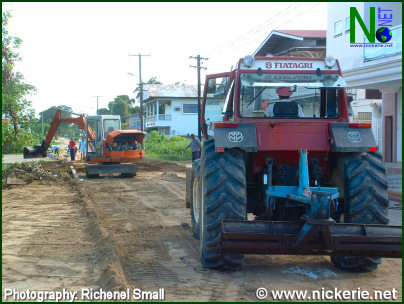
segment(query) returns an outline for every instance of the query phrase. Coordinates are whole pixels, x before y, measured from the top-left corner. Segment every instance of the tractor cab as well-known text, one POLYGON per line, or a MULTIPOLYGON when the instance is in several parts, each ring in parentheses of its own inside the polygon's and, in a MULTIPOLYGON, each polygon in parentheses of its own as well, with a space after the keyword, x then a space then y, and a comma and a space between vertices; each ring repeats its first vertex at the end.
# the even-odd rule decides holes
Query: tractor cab
POLYGON ((346 121, 348 115, 345 100, 345 90, 346 84, 339 72, 337 61, 330 59, 301 58, 265 57, 254 58, 249 55, 240 60, 238 69, 228 73, 208 75, 206 79, 206 90, 204 96, 202 111, 202 122, 206 123, 204 130, 207 135, 213 136, 214 122, 234 122, 253 121, 267 124, 276 119, 302 119, 306 120, 332 119, 336 121, 346 121))

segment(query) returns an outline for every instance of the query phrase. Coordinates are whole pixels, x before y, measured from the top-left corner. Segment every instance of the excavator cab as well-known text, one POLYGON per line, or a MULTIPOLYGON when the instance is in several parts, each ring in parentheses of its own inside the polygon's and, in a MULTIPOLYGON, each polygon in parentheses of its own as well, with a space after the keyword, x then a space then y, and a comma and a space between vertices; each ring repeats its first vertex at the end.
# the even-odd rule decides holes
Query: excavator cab
POLYGON ((119 115, 98 115, 96 116, 87 116, 86 120, 88 125, 94 130, 95 137, 88 136, 86 151, 87 151, 86 155, 91 158, 95 158, 102 157, 103 151, 103 142, 106 138, 108 133, 117 130, 121 130, 121 123, 119 115))

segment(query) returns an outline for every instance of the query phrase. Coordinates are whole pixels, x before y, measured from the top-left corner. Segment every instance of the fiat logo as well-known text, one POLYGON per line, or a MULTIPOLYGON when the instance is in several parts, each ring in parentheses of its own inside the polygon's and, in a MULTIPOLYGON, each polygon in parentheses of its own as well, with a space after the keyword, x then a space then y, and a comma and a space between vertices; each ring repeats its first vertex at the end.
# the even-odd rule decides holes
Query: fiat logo
POLYGON ((361 142, 361 137, 359 132, 347 132, 346 137, 349 142, 353 143, 357 143, 361 142))
POLYGON ((233 131, 228 134, 228 139, 230 142, 239 143, 237 142, 242 142, 243 140, 243 134, 237 131, 233 131))
POLYGON ((267 69, 271 69, 272 67, 272 63, 270 62, 266 62, 265 66, 266 66, 267 69))

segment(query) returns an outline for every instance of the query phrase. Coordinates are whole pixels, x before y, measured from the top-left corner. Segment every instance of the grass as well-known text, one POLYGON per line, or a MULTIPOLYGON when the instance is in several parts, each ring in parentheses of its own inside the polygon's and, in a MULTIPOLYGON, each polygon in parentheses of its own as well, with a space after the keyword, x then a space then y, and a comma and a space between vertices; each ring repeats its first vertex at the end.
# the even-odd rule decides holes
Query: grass
POLYGON ((189 164, 187 163, 191 164, 192 162, 192 157, 190 160, 188 156, 185 157, 177 155, 161 155, 152 153, 148 153, 146 150, 146 158, 154 160, 161 160, 168 161, 179 162, 189 164))
POLYGON ((191 163, 192 155, 190 149, 184 150, 190 142, 190 140, 184 137, 176 136, 169 138, 164 135, 159 135, 157 131, 152 131, 148 136, 145 141, 145 145, 146 157, 150 159, 159 160, 180 162, 191 163))
POLYGON ((8 169, 9 168, 14 164, 10 163, 2 163, 2 172, 8 169))

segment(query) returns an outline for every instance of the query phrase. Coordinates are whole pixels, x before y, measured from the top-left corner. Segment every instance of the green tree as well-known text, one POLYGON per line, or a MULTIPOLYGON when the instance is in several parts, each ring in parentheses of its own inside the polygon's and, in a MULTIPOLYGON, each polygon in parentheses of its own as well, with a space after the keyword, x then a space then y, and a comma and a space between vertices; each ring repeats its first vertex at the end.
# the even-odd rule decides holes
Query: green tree
POLYGON ((130 109, 130 113, 133 114, 139 113, 140 111, 140 106, 134 106, 136 107, 131 107, 130 109))
POLYGON ((118 100, 122 100, 126 102, 129 106, 131 106, 135 104, 135 99, 130 99, 128 95, 121 95, 117 96, 114 100, 114 101, 118 100))
POLYGON ((130 99, 128 95, 117 95, 119 96, 115 97, 113 101, 109 102, 108 106, 109 112, 105 113, 104 109, 102 112, 97 112, 101 115, 102 114, 108 114, 121 115, 121 117, 129 115, 132 113, 137 113, 135 112, 137 107, 133 107, 135 103, 135 99, 130 99), (131 110, 134 108, 135 110, 131 110))
POLYGON ((44 122, 51 122, 58 108, 62 110, 62 117, 72 117, 71 113, 68 113, 73 111, 71 107, 64 105, 61 105, 57 106, 53 106, 44 111, 39 113, 40 117, 41 120, 43 114, 43 118, 44 122))
POLYGON ((147 84, 163 84, 159 81, 158 81, 156 76, 152 76, 146 83, 147 84))
POLYGON ((121 117, 125 116, 130 115, 130 107, 127 102, 121 99, 119 99, 115 98, 115 100, 111 102, 109 102, 108 107, 113 115, 120 115, 121 117))
MULTIPOLYGON (((73 111, 71 107, 64 105, 60 105, 58 106, 53 106, 39 113, 39 118, 37 121, 34 133, 37 134, 37 138, 40 138, 46 134, 49 129, 51 121, 52 121, 57 109, 62 109, 62 117, 72 117, 72 113, 68 113, 73 111), (44 131, 44 135, 42 135, 42 116, 43 114, 44 131)), ((75 136, 79 136, 80 132, 76 124, 61 123, 55 136, 62 136, 67 135, 70 137, 75 136)))
POLYGON ((3 153, 17 152, 21 152, 24 146, 28 144, 33 138, 31 130, 35 123, 34 111, 31 107, 31 101, 27 100, 26 96, 36 91, 35 87, 24 82, 24 78, 22 74, 15 70, 15 63, 22 60, 17 51, 23 41, 17 37, 11 37, 7 29, 8 23, 11 16, 9 11, 2 12, 2 149, 3 153))
POLYGON ((105 108, 100 108, 99 110, 98 108, 97 114, 100 115, 110 115, 111 113, 111 111, 109 109, 105 108))

